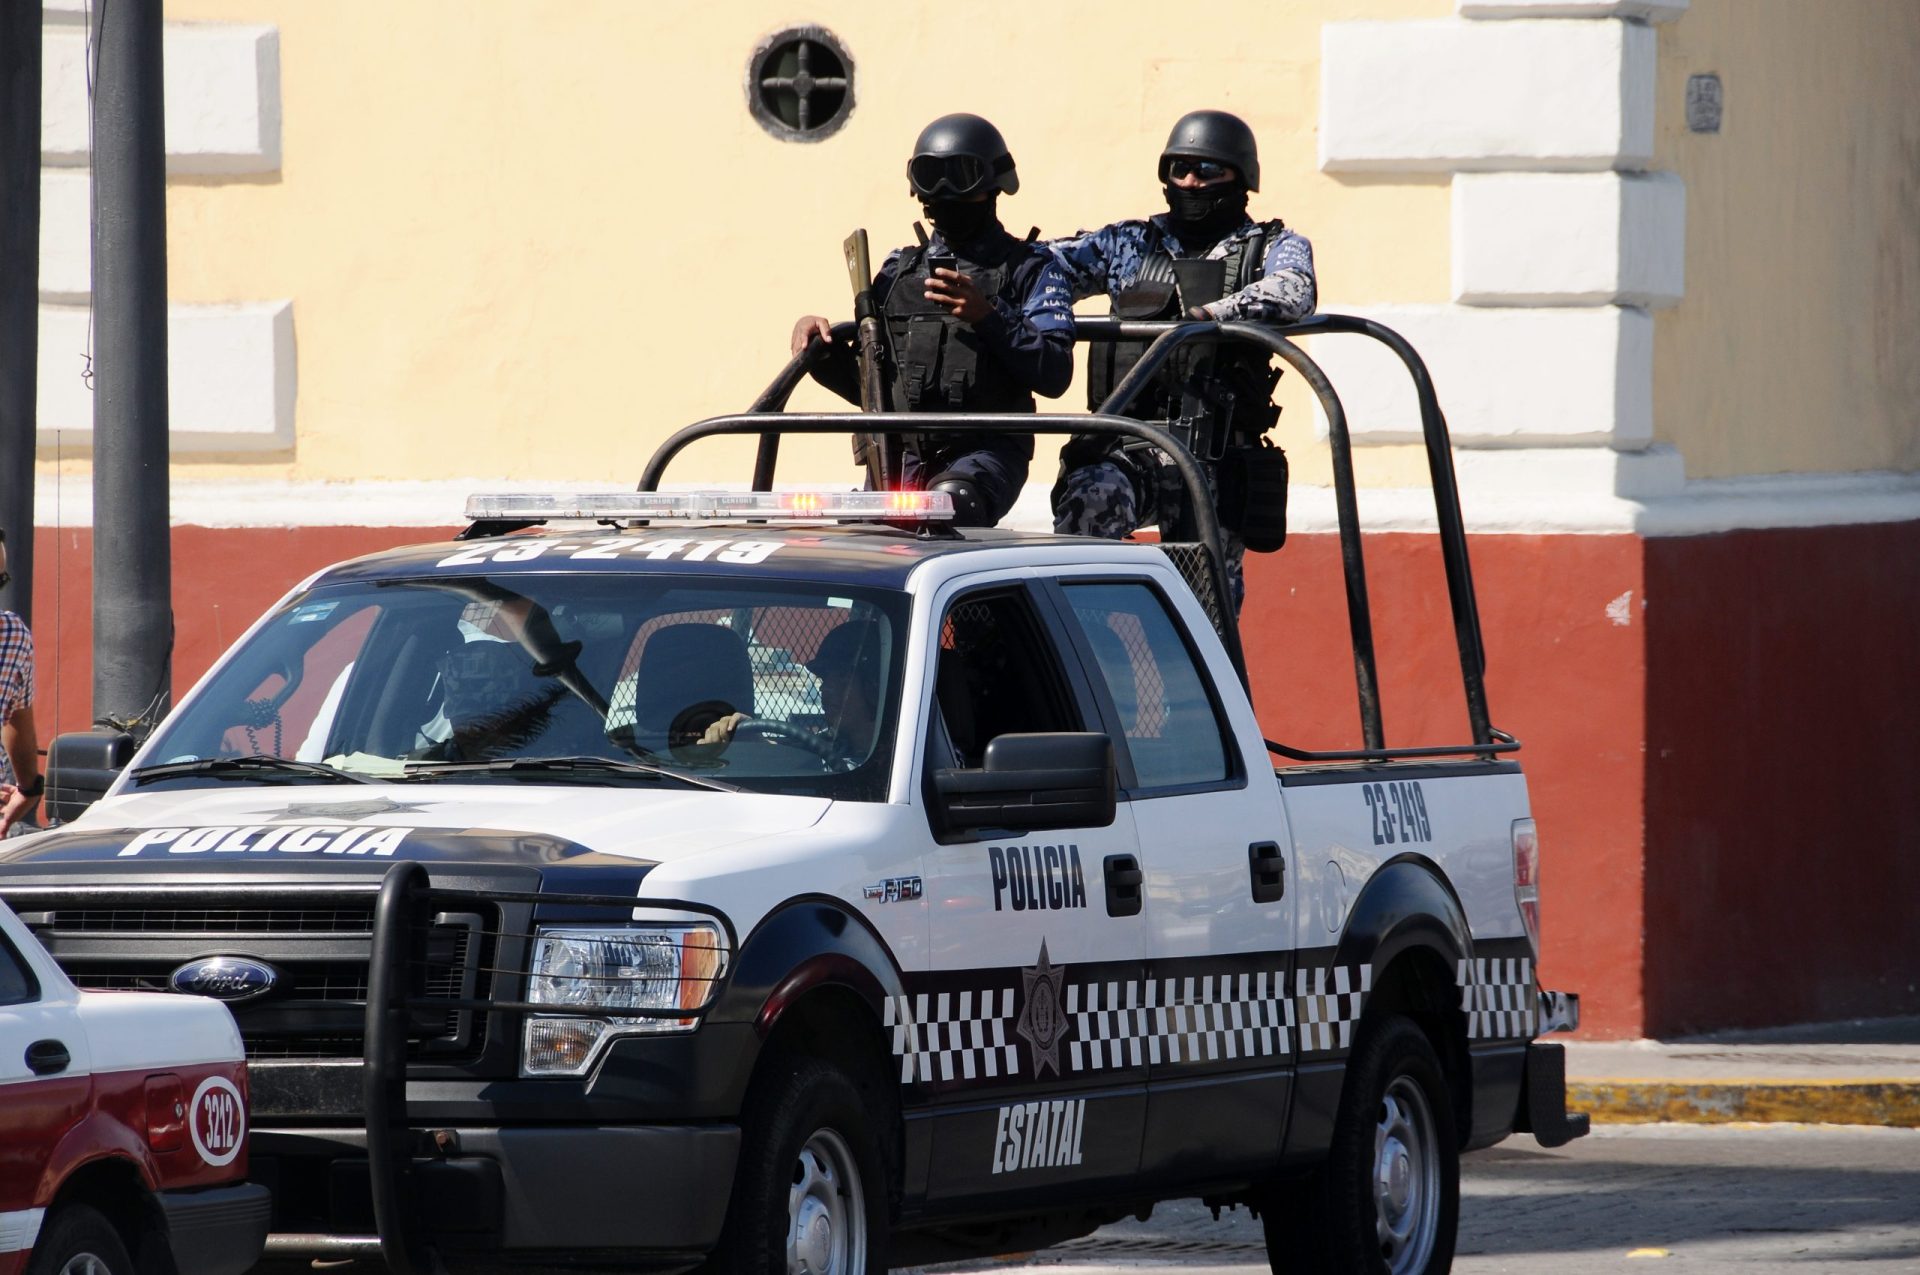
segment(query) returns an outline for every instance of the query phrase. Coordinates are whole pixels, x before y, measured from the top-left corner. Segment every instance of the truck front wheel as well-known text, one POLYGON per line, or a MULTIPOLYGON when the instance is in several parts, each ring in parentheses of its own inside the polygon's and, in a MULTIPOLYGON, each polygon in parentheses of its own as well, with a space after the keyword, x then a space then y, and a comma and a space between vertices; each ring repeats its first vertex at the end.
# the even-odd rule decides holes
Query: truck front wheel
POLYGON ((67 1204, 49 1217, 33 1249, 27 1275, 133 1275, 133 1264, 118 1232, 105 1216, 85 1204, 67 1204))
POLYGON ((876 1275, 886 1270, 886 1180, 881 1151, 857 1086, 830 1063, 804 1056, 775 1057, 755 1083, 743 1113, 743 1143, 723 1238, 706 1268, 718 1275, 876 1275))
POLYGON ((1450 1269, 1457 1233, 1459 1201, 1459 1154, 1450 1098, 1440 1061, 1427 1037, 1407 1018, 1393 1016, 1370 1026, 1351 1059, 1327 1163, 1316 1178, 1277 1200, 1264 1216, 1270 1261, 1274 1272, 1363 1272, 1367 1275, 1430 1275, 1450 1269))

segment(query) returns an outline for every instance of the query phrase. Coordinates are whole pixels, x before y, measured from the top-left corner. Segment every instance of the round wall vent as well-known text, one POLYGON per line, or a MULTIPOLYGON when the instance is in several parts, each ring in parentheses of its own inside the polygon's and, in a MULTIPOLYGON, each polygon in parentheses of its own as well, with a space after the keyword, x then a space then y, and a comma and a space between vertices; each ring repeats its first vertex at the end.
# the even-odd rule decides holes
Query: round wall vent
POLYGON ((852 59, 835 35, 820 26, 786 28, 763 41, 750 59, 746 89, 752 116, 773 136, 788 141, 816 141, 832 135, 843 125, 854 104, 852 59))

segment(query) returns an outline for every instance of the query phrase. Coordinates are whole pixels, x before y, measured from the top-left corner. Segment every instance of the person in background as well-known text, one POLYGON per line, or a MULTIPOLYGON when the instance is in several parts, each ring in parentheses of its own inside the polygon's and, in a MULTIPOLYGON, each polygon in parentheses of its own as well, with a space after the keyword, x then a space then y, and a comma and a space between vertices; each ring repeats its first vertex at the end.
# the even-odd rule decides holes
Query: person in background
MULTIPOLYGON (((32 637, 26 621, 14 611, 0 611, 0 836, 14 835, 35 829, 34 816, 44 791, 45 779, 39 768, 37 738, 33 713, 34 683, 34 654, 32 637)), ((0 588, 9 583, 4 530, 0 528, 0 588)))

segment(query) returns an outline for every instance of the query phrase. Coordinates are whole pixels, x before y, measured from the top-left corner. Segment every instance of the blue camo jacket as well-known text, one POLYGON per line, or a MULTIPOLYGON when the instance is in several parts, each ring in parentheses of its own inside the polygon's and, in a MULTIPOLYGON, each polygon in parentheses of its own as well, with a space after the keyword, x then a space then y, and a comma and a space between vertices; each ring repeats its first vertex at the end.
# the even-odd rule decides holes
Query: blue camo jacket
MULTIPOLYGON (((1095 230, 1048 241, 1075 301, 1100 294, 1115 295, 1133 283, 1145 258, 1162 251, 1176 257, 1189 254, 1193 248, 1182 244, 1172 229, 1167 213, 1146 218, 1120 221, 1095 230)), ((1310 240, 1288 228, 1267 242, 1262 278, 1204 308, 1211 318, 1222 321, 1290 322, 1312 315, 1317 305, 1317 288, 1310 240)), ((1259 227, 1250 217, 1201 255, 1207 259, 1220 258, 1259 227)))

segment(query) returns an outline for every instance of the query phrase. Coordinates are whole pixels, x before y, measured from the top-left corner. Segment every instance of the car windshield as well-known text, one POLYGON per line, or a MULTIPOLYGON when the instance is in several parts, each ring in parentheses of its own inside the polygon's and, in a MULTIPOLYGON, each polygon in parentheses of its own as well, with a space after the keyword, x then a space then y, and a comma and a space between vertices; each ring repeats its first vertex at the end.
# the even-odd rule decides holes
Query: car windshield
POLYGON ((324 586, 304 592, 269 617, 181 710, 164 723, 132 779, 144 787, 391 780, 731 785, 755 791, 885 800, 907 606, 904 593, 803 582, 756 582, 714 577, 523 573, 498 576, 444 576, 324 586))

